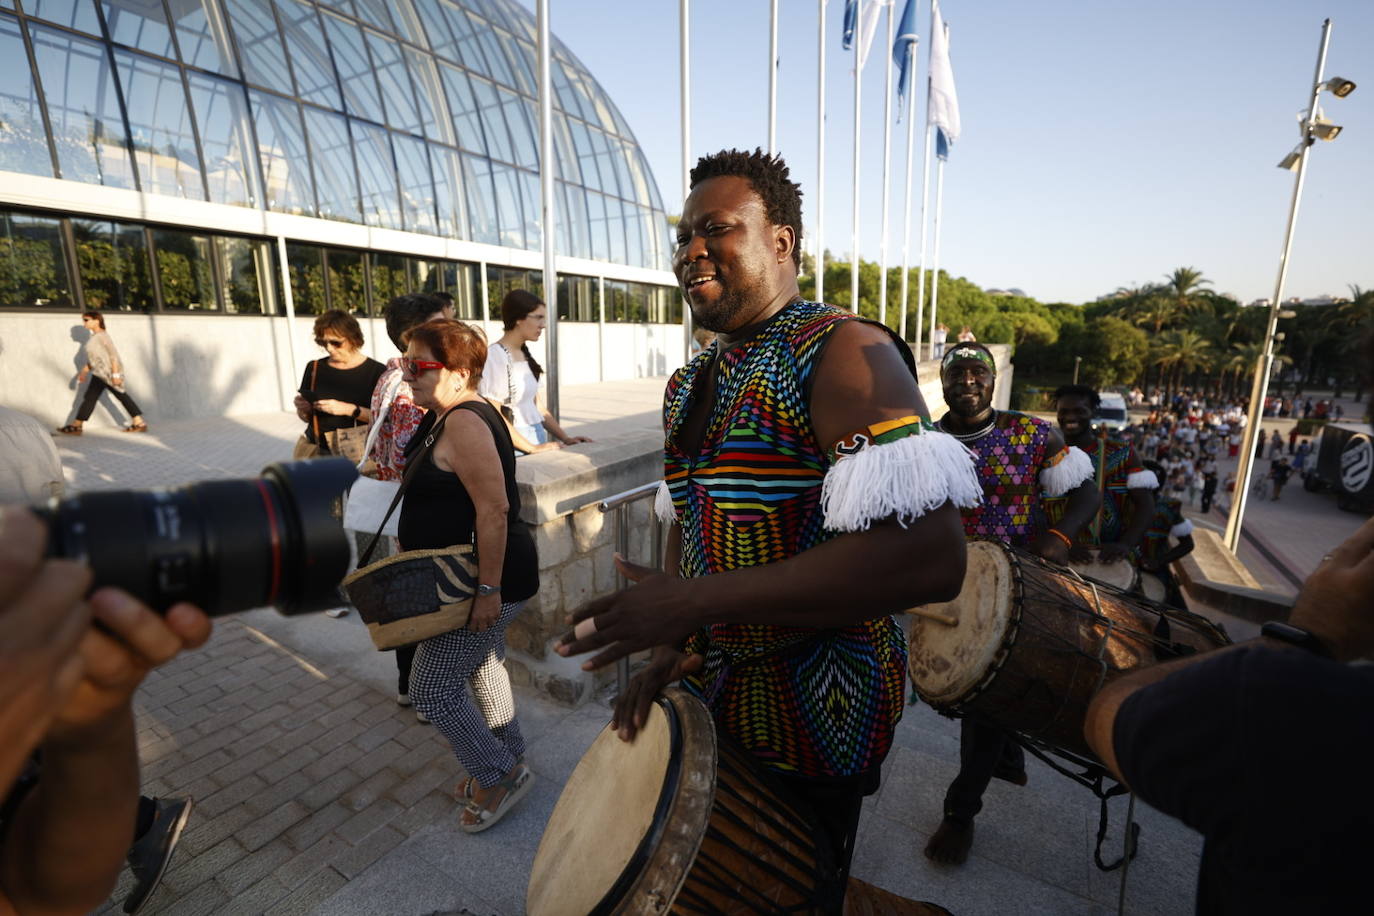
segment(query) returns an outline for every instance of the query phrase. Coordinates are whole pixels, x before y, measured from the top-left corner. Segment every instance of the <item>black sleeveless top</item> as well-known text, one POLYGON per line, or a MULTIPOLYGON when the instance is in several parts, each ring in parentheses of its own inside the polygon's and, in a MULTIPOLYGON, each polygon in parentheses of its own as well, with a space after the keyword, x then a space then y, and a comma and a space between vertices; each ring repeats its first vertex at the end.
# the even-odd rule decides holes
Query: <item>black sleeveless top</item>
MULTIPOLYGON (((456 474, 436 467, 431 453, 416 472, 406 491, 399 520, 399 539, 404 550, 433 549, 474 542, 476 514, 472 499, 456 474)), ((519 519, 521 504, 515 480, 514 450, 507 428, 494 408, 483 399, 459 404, 454 410, 470 410, 482 418, 490 430, 501 462, 509 508, 507 520, 507 539, 501 586, 501 601, 508 602, 529 599, 539 590, 537 554, 531 529, 519 519)), ((408 459, 419 453, 439 414, 430 410, 404 449, 408 459)))

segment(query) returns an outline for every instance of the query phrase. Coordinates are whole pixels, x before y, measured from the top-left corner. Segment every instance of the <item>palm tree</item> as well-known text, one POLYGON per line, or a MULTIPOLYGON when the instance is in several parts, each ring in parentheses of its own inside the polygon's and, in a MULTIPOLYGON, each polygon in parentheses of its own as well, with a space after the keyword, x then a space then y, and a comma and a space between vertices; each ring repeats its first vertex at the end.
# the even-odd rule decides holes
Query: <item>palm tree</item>
POLYGON ((1172 375, 1166 396, 1169 396, 1182 385, 1184 374, 1208 366, 1211 356, 1212 345, 1197 332, 1187 328, 1166 332, 1159 339, 1156 360, 1162 370, 1166 368, 1172 369, 1172 375))

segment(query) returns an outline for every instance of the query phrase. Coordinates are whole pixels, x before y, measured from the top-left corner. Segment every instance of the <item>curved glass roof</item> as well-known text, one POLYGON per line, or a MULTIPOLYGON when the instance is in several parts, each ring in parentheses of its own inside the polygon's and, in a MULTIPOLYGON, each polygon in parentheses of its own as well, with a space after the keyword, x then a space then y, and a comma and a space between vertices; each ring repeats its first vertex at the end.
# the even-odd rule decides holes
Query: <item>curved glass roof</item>
MULTIPOLYGON (((0 84, 0 169, 174 196, 530 249, 541 247, 534 17, 510 0, 0 0, 0 59, 29 61, 0 84)), ((647 162, 620 112, 584 66, 555 38, 552 71, 559 253, 643 267, 666 269, 669 249, 664 212, 647 162)))

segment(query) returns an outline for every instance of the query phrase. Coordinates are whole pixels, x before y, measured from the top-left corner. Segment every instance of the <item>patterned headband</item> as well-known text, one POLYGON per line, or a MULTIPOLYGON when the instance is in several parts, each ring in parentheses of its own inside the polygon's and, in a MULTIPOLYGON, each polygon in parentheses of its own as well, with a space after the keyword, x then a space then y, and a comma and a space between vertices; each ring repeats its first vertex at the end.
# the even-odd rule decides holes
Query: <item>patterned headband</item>
POLYGON ((978 347, 958 346, 944 354, 941 366, 941 375, 945 372, 953 361, 957 359, 972 359, 982 362, 995 377, 997 373, 997 367, 991 355, 985 350, 978 347))

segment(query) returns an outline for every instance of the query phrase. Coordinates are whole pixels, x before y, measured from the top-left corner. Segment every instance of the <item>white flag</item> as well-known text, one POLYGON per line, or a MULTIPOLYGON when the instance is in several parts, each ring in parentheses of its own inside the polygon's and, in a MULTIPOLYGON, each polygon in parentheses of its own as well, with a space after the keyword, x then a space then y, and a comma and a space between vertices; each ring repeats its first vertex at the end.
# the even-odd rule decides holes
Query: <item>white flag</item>
POLYGON ((960 118, 953 74, 949 54, 948 28, 941 17, 939 0, 932 0, 932 27, 931 32, 928 113, 928 123, 937 126, 951 144, 956 141, 960 132, 960 118))
POLYGON ((891 4, 892 0, 864 0, 860 40, 859 61, 859 68, 863 67, 870 51, 876 32, 882 8, 891 4))

